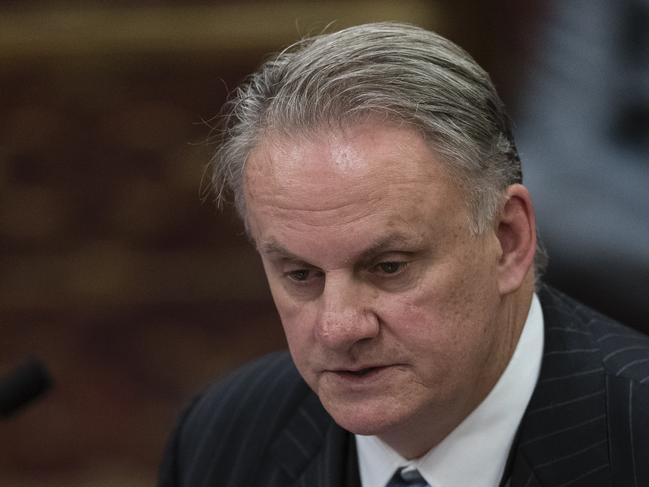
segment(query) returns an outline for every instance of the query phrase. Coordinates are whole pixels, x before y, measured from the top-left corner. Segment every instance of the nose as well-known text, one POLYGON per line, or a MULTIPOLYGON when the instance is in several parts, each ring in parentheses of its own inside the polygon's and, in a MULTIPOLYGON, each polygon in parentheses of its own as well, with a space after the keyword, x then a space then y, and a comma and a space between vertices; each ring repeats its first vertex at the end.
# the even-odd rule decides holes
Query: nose
POLYGON ((379 334, 379 321, 377 316, 371 308, 371 291, 365 287, 363 283, 355 282, 353 278, 343 275, 328 275, 320 299, 316 328, 316 339, 324 346, 329 349, 339 351, 346 351, 353 347, 358 342, 370 340, 379 334))

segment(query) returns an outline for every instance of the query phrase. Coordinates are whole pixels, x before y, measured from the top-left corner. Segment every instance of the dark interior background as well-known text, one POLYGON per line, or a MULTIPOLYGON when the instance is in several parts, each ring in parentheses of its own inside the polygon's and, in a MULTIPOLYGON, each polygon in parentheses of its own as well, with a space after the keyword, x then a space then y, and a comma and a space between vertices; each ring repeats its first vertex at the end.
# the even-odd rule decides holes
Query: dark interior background
MULTIPOLYGON (((250 358, 285 346, 260 265, 230 208, 218 213, 204 189, 206 163, 210 156, 209 121, 218 113, 227 93, 269 53, 306 34, 376 20, 403 20, 437 30, 464 46, 488 69, 512 112, 524 118, 531 69, 544 47, 542 33, 552 19, 552 6, 546 1, 292 1, 119 1, 112 2, 6 1, 0 4, 0 378, 29 356, 38 356, 48 364, 56 383, 49 395, 0 425, 0 486, 105 486, 138 487, 153 484, 165 439, 182 405, 207 384, 250 358)), ((549 269, 548 279, 606 312, 641 328, 646 323, 649 264, 643 259, 618 266, 620 259, 572 269, 569 258, 559 258, 559 265, 549 269), (635 283, 631 291, 608 280, 615 272, 635 283)), ((550 254, 562 255, 561 243, 548 242, 550 254)), ((647 224, 647 206, 636 209, 647 224)), ((533 195, 543 200, 543 187, 533 195)))

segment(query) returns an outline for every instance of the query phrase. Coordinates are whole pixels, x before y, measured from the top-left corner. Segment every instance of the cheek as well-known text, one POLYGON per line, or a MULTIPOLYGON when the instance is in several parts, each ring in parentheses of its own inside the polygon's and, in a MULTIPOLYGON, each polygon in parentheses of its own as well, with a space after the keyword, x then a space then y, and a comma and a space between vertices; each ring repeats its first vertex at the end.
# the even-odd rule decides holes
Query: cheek
POLYGON ((381 318, 397 342, 405 348, 415 350, 423 356, 430 352, 439 357, 463 356, 480 345, 490 320, 493 297, 483 291, 490 288, 469 272, 460 272, 449 267, 445 272, 436 272, 434 276, 424 276, 425 284, 407 296, 389 297, 378 301, 382 304, 379 313, 381 318))
POLYGON ((423 357, 439 357, 445 350, 452 339, 449 328, 444 322, 441 303, 436 300, 434 293, 418 291, 404 295, 385 295, 378 301, 376 312, 383 326, 383 335, 384 345, 396 356, 402 356, 409 361, 421 361, 423 357))
POLYGON ((276 273, 269 269, 269 265, 264 262, 264 266, 268 283, 273 300, 283 325, 286 333, 294 331, 291 324, 298 321, 302 318, 301 314, 305 314, 309 306, 296 302, 296 300, 287 294, 286 290, 281 281, 281 278, 276 275, 276 273))
POLYGON ((386 334, 392 335, 393 343, 413 359, 426 361, 429 359, 444 362, 442 358, 447 355, 449 349, 455 348, 458 339, 456 321, 450 316, 444 303, 430 299, 419 301, 402 301, 390 307, 389 311, 383 312, 383 319, 386 329, 386 334))
POLYGON ((315 321, 315 315, 312 311, 312 307, 308 304, 302 303, 297 304, 290 299, 284 296, 281 292, 273 292, 273 296, 291 354, 296 362, 300 362, 301 357, 308 357, 310 354, 314 345, 314 332, 313 328, 315 321))

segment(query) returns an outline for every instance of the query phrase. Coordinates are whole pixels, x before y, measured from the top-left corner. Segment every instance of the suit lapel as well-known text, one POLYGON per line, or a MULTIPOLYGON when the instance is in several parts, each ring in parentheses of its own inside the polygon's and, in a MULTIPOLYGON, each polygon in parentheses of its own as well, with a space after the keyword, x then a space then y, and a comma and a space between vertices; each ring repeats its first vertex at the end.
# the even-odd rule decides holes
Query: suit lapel
POLYGON ((351 435, 333 423, 325 435, 323 447, 313 459, 304 472, 293 485, 297 487, 360 487, 360 480, 354 480, 354 470, 358 478, 357 459, 355 449, 350 448, 353 441, 350 441, 351 435), (353 464, 348 462, 353 459, 353 464))
POLYGON ((537 476, 536 475, 534 469, 529 464, 523 455, 517 454, 509 482, 505 483, 505 487, 542 487, 537 476))
POLYGON ((543 308, 545 327, 545 341, 542 367, 538 383, 520 427, 517 450, 514 459, 511 487, 529 487, 533 486, 554 487, 565 485, 586 485, 609 485, 610 476, 606 416, 606 386, 598 349, 583 320, 572 305, 549 289, 543 289, 540 295, 543 308))
POLYGON ((309 393, 305 399, 273 445, 271 454, 289 479, 289 483, 281 483, 282 487, 286 485, 297 487, 360 487, 355 446, 352 435, 340 428, 325 411, 315 394, 309 393))

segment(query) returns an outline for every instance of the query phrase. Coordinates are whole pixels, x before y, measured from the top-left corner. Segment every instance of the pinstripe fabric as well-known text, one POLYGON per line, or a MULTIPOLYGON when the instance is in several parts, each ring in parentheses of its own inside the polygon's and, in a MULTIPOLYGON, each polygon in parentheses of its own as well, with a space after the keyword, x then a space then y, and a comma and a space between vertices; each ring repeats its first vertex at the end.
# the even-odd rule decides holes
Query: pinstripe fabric
POLYGON ((615 323, 547 287, 540 292, 546 326, 546 346, 540 378, 521 425, 512 478, 512 486, 536 485, 552 487, 574 486, 636 486, 649 485, 649 473, 646 466, 649 455, 649 386, 639 383, 649 371, 649 339, 615 323))
MULTIPOLYGON (((510 487, 589 487, 612 486, 635 487, 649 486, 649 339, 609 320, 547 287, 539 293, 544 312, 546 344, 540 378, 521 425, 512 459, 510 487)), ((355 446, 352 437, 335 424, 299 376, 287 354, 276 353, 244 367, 194 401, 180 419, 165 454, 159 477, 159 487, 359 487, 355 446)))

